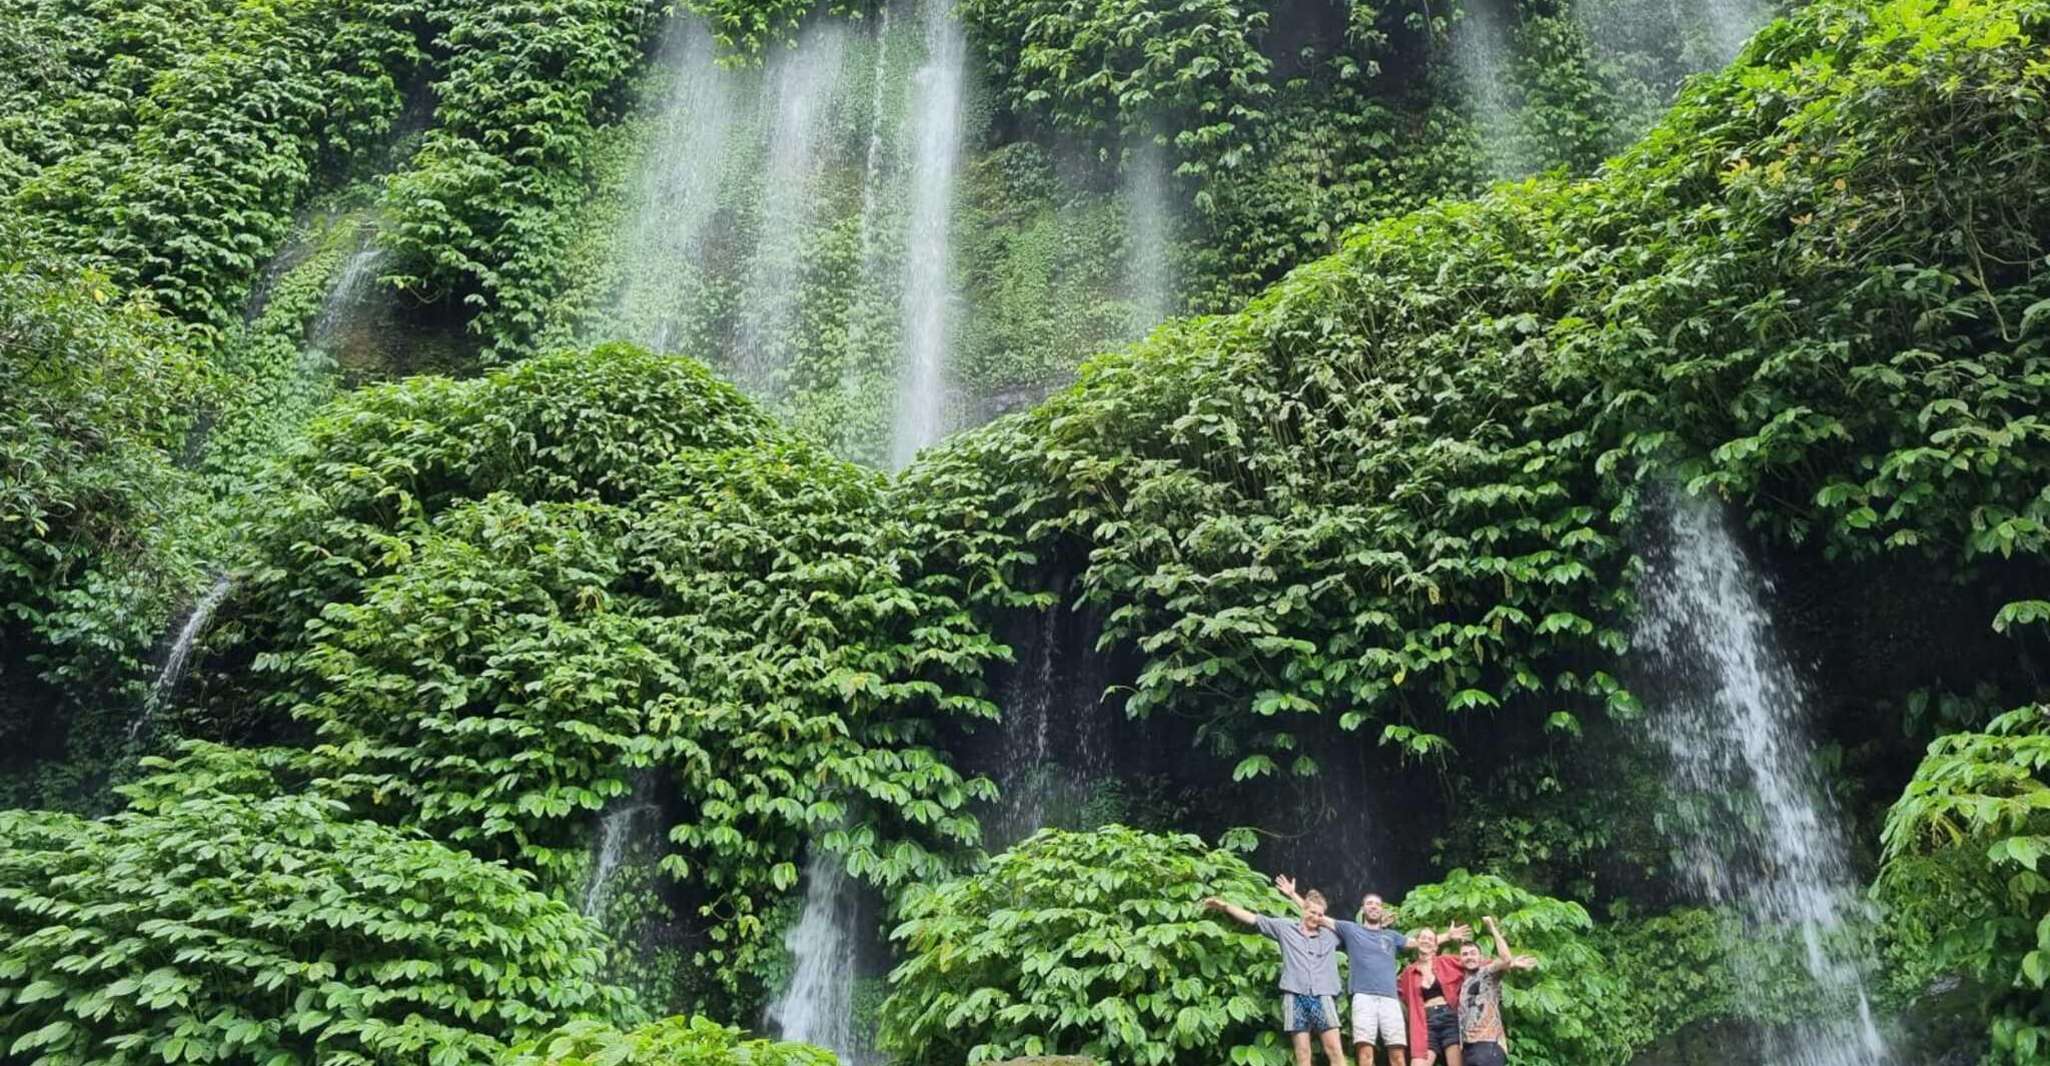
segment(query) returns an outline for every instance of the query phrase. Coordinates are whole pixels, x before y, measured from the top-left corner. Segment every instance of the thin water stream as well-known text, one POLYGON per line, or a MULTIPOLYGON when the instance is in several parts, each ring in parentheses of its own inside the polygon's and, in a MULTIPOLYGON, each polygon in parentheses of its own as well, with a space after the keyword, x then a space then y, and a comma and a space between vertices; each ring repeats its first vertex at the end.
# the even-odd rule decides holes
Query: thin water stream
POLYGON ((232 578, 227 573, 218 573, 204 593, 195 599, 186 614, 163 658, 156 676, 138 714, 131 720, 126 737, 131 744, 142 739, 163 709, 173 699, 190 663, 197 641, 205 632, 218 608, 233 588, 232 578))
POLYGON ((950 275, 951 222, 961 144, 966 70, 966 36, 944 0, 926 0, 922 12, 926 57, 915 75, 906 142, 912 149, 911 176, 903 289, 904 357, 890 450, 891 466, 901 469, 924 447, 936 441, 945 428, 946 351, 953 294, 950 275))
POLYGON ((1127 226, 1126 285, 1134 309, 1133 333, 1141 335, 1173 314, 1177 282, 1171 252, 1176 222, 1166 152, 1149 137, 1132 153, 1123 176, 1127 226))
POLYGON ((653 774, 643 773, 638 777, 630 794, 614 803, 599 820, 599 834, 591 873, 587 878, 579 909, 587 917, 601 917, 626 857, 636 842, 636 831, 647 817, 659 812, 659 805, 653 801, 653 774))

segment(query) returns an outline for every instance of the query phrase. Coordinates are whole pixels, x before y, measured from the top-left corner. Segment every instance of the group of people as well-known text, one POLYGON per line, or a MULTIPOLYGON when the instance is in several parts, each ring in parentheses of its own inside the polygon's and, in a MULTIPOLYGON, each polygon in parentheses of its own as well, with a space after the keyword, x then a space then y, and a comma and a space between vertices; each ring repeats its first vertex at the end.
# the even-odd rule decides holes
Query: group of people
POLYGON ((1505 972, 1535 967, 1534 958, 1512 954, 1495 916, 1483 919, 1496 951, 1491 959, 1474 943, 1468 926, 1455 923, 1442 932, 1426 928, 1407 934, 1392 928, 1393 914, 1378 894, 1365 895, 1357 922, 1330 918, 1324 896, 1314 889, 1298 895, 1293 879, 1277 874, 1275 884, 1300 912, 1294 920, 1259 914, 1213 896, 1202 905, 1225 913, 1278 942, 1282 960, 1279 982, 1282 1030, 1292 1042, 1297 1066, 1311 1066, 1313 1039, 1321 1044, 1332 1066, 1345 1066, 1336 1001, 1341 989, 1336 955, 1342 946, 1348 959, 1352 1035, 1359 1066, 1374 1066, 1375 1048, 1385 1049, 1388 1066, 1443 1063, 1447 1066, 1506 1066, 1508 1044, 1501 1008, 1501 981, 1505 972), (1414 948, 1418 957, 1398 972, 1399 953, 1414 948), (1441 944, 1462 943, 1457 955, 1440 955, 1441 944))

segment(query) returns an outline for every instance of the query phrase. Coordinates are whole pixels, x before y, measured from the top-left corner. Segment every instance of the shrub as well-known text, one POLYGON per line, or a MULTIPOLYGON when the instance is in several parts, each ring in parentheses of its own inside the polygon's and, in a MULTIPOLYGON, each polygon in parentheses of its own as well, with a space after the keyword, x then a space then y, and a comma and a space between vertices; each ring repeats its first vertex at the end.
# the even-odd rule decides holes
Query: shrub
POLYGON ((2007 712, 1979 732, 1953 734, 1937 739, 1888 816, 1885 831, 1886 860, 1876 891, 1895 911, 1892 924, 1909 943, 1920 977, 1949 973, 1965 974, 1983 989, 1995 1063, 2032 1066, 2050 1062, 2050 878, 2041 861, 2050 854, 2050 709, 2038 704, 2007 712))
POLYGON ((1287 903, 1238 856, 1207 847, 1193 835, 1165 835, 1112 826, 1089 832, 1043 831, 998 856, 981 872, 939 885, 906 889, 900 908, 903 923, 891 934, 903 953, 880 1017, 884 1047, 917 1062, 985 1062, 1022 1055, 1077 1054, 1108 1062, 1151 1064, 1281 1063, 1287 1055, 1272 1031, 1277 963, 1272 944, 1202 910, 1200 900, 1213 894, 1272 913, 1286 913, 1287 903))
POLYGON ((288 756, 193 746, 178 761, 147 760, 156 774, 127 789, 129 809, 98 821, 42 811, 0 810, 0 1029, 11 1036, 10 1060, 47 1064, 231 1061, 269 1063, 475 1062, 496 1056, 501 1042, 587 1013, 625 1010, 620 994, 595 982, 604 942, 595 928, 564 905, 534 891, 527 877, 402 831, 350 820, 337 803, 280 789, 274 775, 291 772, 288 756))

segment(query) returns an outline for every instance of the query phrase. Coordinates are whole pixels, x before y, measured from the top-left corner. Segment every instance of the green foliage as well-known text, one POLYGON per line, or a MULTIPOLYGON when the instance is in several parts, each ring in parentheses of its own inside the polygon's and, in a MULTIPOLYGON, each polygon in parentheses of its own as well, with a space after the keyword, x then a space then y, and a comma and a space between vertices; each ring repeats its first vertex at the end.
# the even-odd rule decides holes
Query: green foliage
POLYGON ((694 961, 743 999, 777 951, 763 913, 791 884, 808 839, 842 856, 850 872, 882 886, 942 874, 947 852, 978 841, 968 804, 991 795, 987 781, 963 779, 933 742, 939 721, 993 715, 976 693, 982 665, 1003 651, 959 605, 956 578, 925 569, 901 520, 887 510, 880 479, 787 434, 698 364, 615 346, 537 358, 476 381, 421 378, 357 393, 322 416, 255 522, 257 560, 221 625, 234 661, 253 660, 255 674, 219 700, 232 707, 255 699, 311 729, 331 793, 489 856, 520 859, 556 876, 576 865, 587 819, 629 789, 637 769, 664 768, 686 817, 672 826, 665 868, 689 885, 708 930, 694 961))
POLYGON ((145 555, 157 547, 148 537, 166 522, 161 511, 180 477, 169 462, 192 426, 192 411, 210 387, 204 368, 142 294, 121 291, 104 275, 54 257, 21 258, 20 229, 0 221, 0 244, 11 251, 0 270, 0 390, 9 397, 0 417, 0 621, 13 632, 49 625, 57 608, 50 600, 103 555, 145 555))
POLYGON ((1080 1054, 1105 1062, 1154 1064, 1279 1063, 1287 1059, 1272 1030, 1276 961, 1272 944, 1202 910, 1200 900, 1212 894, 1274 914, 1286 913, 1287 903, 1239 858, 1188 835, 1161 835, 1114 826, 1082 834, 1046 829, 993 859, 985 870, 951 882, 907 888, 899 907, 903 922, 892 935, 904 952, 882 1012, 882 1044, 912 1061, 981 1063, 1022 1055, 1080 1054))
POLYGON ((169 530, 193 479, 173 463, 193 425, 193 410, 210 401, 220 385, 170 321, 141 293, 123 290, 104 274, 28 248, 17 220, 0 216, 0 397, 0 556, 0 764, 22 775, 0 792, 0 800, 83 803, 120 741, 118 717, 141 693, 145 656, 192 564, 169 530))
POLYGON ((1265 8, 1223 0, 1099 0, 1085 4, 1039 1, 967 0, 958 11, 983 49, 986 67, 1012 113, 1039 116, 1058 130, 1090 134, 1104 131, 1169 137, 1195 170, 1236 165, 1239 148, 1231 142, 1247 123, 1260 119, 1260 103, 1270 92, 1271 62, 1259 47, 1272 16, 1265 8))
POLYGON ((502 1061, 505 1066, 835 1066, 837 1058, 828 1050, 802 1044, 743 1038, 740 1030, 699 1017, 674 1016, 626 1032, 597 1021, 573 1022, 544 1037, 521 1045, 502 1061))
POLYGON ((0 202, 64 252, 92 259, 125 287, 148 288, 161 306, 211 336, 230 325, 256 272, 288 230, 292 213, 324 164, 346 163, 389 130, 401 106, 398 83, 418 58, 403 3, 392 0, 334 0, 281 4, 249 0, 52 0, 12 7, 38 46, 0 49, 0 202))
POLYGON ((1895 911, 1893 926, 1919 933, 1909 945, 1920 958, 1920 974, 1964 973, 1986 990, 1994 1062, 2038 1066, 2050 1057, 2050 869, 2050 727, 2050 708, 2037 705, 2012 710, 1991 722, 1983 732, 1954 734, 1937 739, 1888 817, 1885 830, 1886 862, 1876 891, 1895 911))
POLYGON ((429 9, 441 76, 436 85, 436 121, 408 168, 391 177, 383 202, 393 221, 380 237, 404 258, 393 276, 423 299, 457 298, 477 311, 471 327, 487 339, 487 353, 525 354, 543 326, 538 313, 567 281, 560 259, 576 242, 579 226, 574 209, 586 200, 604 154, 599 125, 618 111, 617 92, 638 57, 652 6, 642 0, 546 0, 529 4, 473 3, 429 9))
POLYGON ((2045 5, 2023 2, 1968 6, 1818 4, 1767 32, 1732 71, 1699 81, 1645 142, 1589 181, 1539 180, 1377 224, 1235 315, 1186 323, 1086 366, 1079 384, 1036 410, 958 439, 906 474, 898 493, 941 555, 991 604, 1032 600, 1054 559, 1081 566, 1081 596, 1107 618, 1103 643, 1144 655, 1127 711, 1176 710, 1202 719, 1208 740, 1281 764, 1292 745, 1291 716, 1321 714, 1422 755, 1442 751, 1447 716, 1509 712, 1535 722, 1636 709, 1614 676, 1635 563, 1625 541, 1645 484, 1669 480, 1742 502, 1765 537, 1856 557, 1908 549, 1968 580, 1986 556, 2041 553, 2050 457, 2039 422, 2050 390, 2045 334, 2025 310, 2050 296, 2042 263, 2050 158, 2039 132, 2050 111, 2045 5))
POLYGON ((790 41, 806 17, 819 10, 836 17, 859 17, 876 5, 869 0, 830 0, 822 5, 815 0, 682 0, 681 7, 704 18, 716 40, 724 50, 743 61, 756 60, 769 45, 790 41))
POLYGON ((959 257, 965 264, 965 300, 977 310, 962 321, 949 358, 949 374, 986 395, 1061 379, 1087 357, 1134 336, 1135 312, 1130 300, 1119 298, 1129 248, 1124 205, 1112 196, 1088 193, 1060 180, 1047 153, 1031 143, 1015 143, 988 152, 974 162, 962 193, 967 214, 959 257))
POLYGON ((501 1042, 590 1012, 627 1010, 618 993, 594 982, 603 943, 594 926, 532 888, 523 876, 404 832, 349 820, 336 803, 278 788, 273 776, 291 771, 289 758, 195 745, 177 761, 149 760, 156 774, 129 788, 130 808, 97 822, 51 812, 0 810, 0 1031, 9 1035, 9 1060, 48 1065, 144 1061, 330 1063, 491 1061, 501 1042))
POLYGON ((1232 311, 1295 266, 1332 253, 1352 227, 1416 209, 1437 198, 1479 192, 1485 172, 1477 131, 1466 117, 1447 104, 1419 107, 1376 95, 1358 60, 1345 56, 1283 85, 1266 119, 1251 135, 1254 145, 1243 166, 1211 174, 1196 199, 1207 232, 1191 259, 1196 305, 1205 310, 1232 311))

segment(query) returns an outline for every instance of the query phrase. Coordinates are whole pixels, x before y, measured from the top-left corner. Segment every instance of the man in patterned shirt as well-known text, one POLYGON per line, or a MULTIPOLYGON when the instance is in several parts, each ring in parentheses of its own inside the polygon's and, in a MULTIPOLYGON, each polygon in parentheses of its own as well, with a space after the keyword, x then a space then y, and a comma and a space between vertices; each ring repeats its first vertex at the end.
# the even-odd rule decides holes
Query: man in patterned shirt
POLYGON ((1476 944, 1469 942, 1461 948, 1460 962, 1468 973, 1460 993, 1459 1013, 1465 1066, 1507 1066, 1507 1039, 1501 1011, 1501 979, 1508 970, 1531 970, 1536 964, 1534 957, 1513 955, 1495 916, 1486 916, 1484 923, 1494 941, 1495 957, 1485 958, 1476 944))

